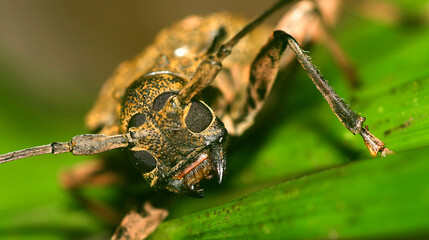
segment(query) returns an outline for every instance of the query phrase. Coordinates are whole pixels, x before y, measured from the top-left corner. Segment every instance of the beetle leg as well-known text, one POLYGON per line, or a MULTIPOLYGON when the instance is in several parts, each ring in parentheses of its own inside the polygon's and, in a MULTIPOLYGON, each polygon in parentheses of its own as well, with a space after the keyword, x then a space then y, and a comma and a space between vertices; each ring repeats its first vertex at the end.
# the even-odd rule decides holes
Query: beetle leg
POLYGON ((156 208, 151 205, 150 202, 145 202, 142 212, 134 210, 130 211, 123 219, 120 225, 116 229, 114 234, 111 239, 113 240, 126 239, 144 239, 150 235, 154 231, 155 231, 162 222, 168 215, 168 211, 164 209, 160 208, 156 208))
POLYGON ((252 65, 249 89, 249 102, 255 100, 253 105, 249 103, 249 107, 258 108, 258 102, 264 98, 270 90, 272 85, 272 80, 276 74, 281 55, 287 46, 292 49, 300 63, 330 106, 330 107, 343 125, 354 134, 361 135, 371 154, 375 156, 379 153, 385 155, 393 152, 386 147, 384 143, 369 132, 368 127, 363 125, 365 118, 356 113, 346 104, 343 101, 326 81, 316 67, 311 62, 308 57, 293 37, 283 31, 275 31, 257 56, 252 65))
MULTIPOLYGON (((359 83, 359 79, 352 62, 333 35, 332 27, 337 21, 340 9, 342 4, 339 0, 308 0, 306 1, 302 1, 294 5, 290 11, 282 17, 275 29, 287 32, 295 38, 300 43, 305 43, 311 40, 318 40, 321 38, 325 43, 329 52, 340 69, 348 81, 349 86, 353 88, 357 87, 359 83)), ((291 54, 282 59, 283 64, 287 64, 293 59, 293 55, 291 54)))
POLYGON ((287 42, 289 47, 295 52, 298 60, 318 89, 322 94, 342 124, 350 131, 354 134, 360 134, 369 150, 372 156, 376 156, 379 152, 383 156, 394 152, 386 147, 384 143, 369 132, 368 127, 363 125, 365 118, 359 115, 355 112, 346 104, 343 101, 326 81, 317 69, 311 62, 309 57, 307 56, 299 45, 292 36, 282 31, 275 31, 273 34, 275 38, 280 38, 287 42))

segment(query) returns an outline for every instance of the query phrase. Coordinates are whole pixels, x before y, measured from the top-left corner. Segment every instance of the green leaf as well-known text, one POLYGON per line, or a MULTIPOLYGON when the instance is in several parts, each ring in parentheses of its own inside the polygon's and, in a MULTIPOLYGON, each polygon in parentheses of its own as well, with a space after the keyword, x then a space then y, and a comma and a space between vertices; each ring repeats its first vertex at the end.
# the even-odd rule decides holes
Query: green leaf
POLYGON ((429 188, 427 181, 427 173, 429 169, 429 165, 422 155, 429 154, 429 149, 422 149, 399 154, 391 157, 363 160, 298 178, 257 192, 246 195, 220 206, 208 209, 163 223, 151 238, 156 239, 206 239, 221 238, 244 239, 367 239, 372 237, 383 238, 409 238, 421 235, 428 234, 429 188))

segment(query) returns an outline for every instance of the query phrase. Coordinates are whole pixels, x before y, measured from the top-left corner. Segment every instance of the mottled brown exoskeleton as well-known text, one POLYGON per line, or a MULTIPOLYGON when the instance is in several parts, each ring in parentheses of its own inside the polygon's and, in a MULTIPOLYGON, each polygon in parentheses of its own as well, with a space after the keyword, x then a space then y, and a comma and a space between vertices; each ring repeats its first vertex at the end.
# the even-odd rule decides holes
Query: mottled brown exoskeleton
MULTIPOLYGON (((270 92, 280 66, 287 64, 291 55, 281 57, 288 46, 310 77, 342 124, 354 134, 360 134, 372 155, 392 153, 384 143, 370 133, 364 124, 365 118, 352 111, 327 83, 297 42, 304 42, 314 31, 313 24, 320 24, 332 50, 347 74, 353 78, 347 62, 330 35, 315 1, 303 1, 293 5, 273 33, 273 28, 261 24, 265 19, 289 1, 281 0, 267 11, 246 25, 247 20, 228 13, 217 13, 205 17, 191 16, 161 31, 153 43, 133 59, 122 63, 111 78, 105 83, 93 108, 86 117, 86 125, 97 134, 78 135, 69 142, 59 142, 1 155, 0 163, 42 154, 71 152, 76 155, 91 155, 118 148, 128 148, 131 161, 152 187, 195 196, 203 196, 199 183, 204 178, 210 179, 216 174, 221 182, 226 164, 224 145, 227 135, 240 135, 252 125, 254 117, 258 114, 270 92)), ((67 186, 72 188, 83 184, 74 182, 72 177, 65 177, 67 186)), ((88 175, 100 170, 96 166, 88 175)))

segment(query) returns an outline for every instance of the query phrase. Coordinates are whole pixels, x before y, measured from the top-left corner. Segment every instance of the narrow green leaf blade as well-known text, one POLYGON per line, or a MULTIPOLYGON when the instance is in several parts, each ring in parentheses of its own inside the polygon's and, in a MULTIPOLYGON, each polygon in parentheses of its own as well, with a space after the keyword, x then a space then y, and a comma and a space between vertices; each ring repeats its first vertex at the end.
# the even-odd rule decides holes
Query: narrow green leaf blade
POLYGON ((429 155, 429 148, 383 158, 371 159, 357 162, 304 177, 244 196, 229 203, 165 222, 160 227, 152 236, 152 239, 202 239, 225 238, 242 239, 246 238, 283 239, 336 239, 353 238, 364 239, 373 237, 396 238, 417 236, 429 233, 429 188, 428 181, 429 162, 420 156, 429 155))

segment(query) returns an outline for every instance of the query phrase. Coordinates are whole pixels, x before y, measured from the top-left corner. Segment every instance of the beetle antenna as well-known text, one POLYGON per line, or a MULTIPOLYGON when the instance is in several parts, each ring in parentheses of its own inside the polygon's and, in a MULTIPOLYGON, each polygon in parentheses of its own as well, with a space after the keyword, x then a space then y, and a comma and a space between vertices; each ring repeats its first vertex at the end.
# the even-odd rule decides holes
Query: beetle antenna
POLYGON ((232 48, 246 35, 262 23, 266 18, 270 16, 276 11, 280 9, 287 3, 291 1, 289 0, 281 0, 275 3, 275 4, 260 15, 252 20, 244 27, 237 33, 226 43, 221 46, 218 51, 216 55, 217 60, 221 61, 225 58, 230 55, 232 48))
POLYGON ((0 155, 0 164, 23 158, 24 158, 46 154, 59 154, 63 153, 70 152, 74 155, 92 155, 111 150, 113 149, 127 147, 129 143, 129 139, 128 135, 117 135, 111 136, 96 134, 85 134, 73 137, 70 142, 56 142, 46 145, 29 148, 21 150, 0 155))
MULTIPOLYGON (((271 16, 274 12, 278 10, 287 3, 291 0, 280 0, 274 4, 274 5, 257 17, 251 21, 237 33, 227 42, 225 44, 221 45, 216 55, 210 55, 203 59, 198 67, 195 72, 190 81, 180 92, 178 96, 178 99, 181 104, 185 104, 189 103, 191 99, 209 85, 215 78, 222 67, 221 63, 226 57, 230 55, 232 48, 247 34, 254 29, 264 21, 267 17, 271 16)), ((209 53, 212 51, 208 51, 209 53)))

